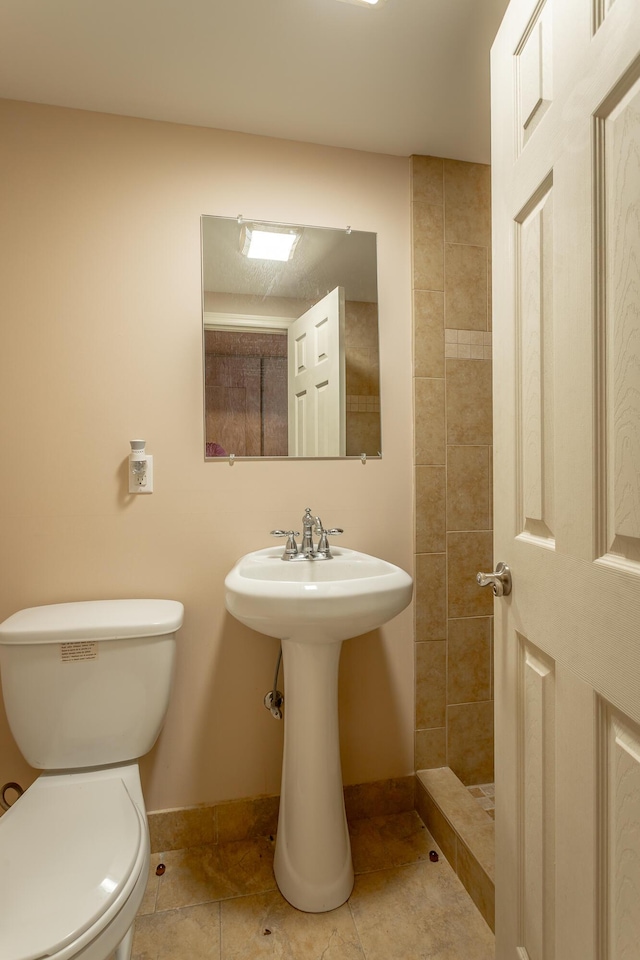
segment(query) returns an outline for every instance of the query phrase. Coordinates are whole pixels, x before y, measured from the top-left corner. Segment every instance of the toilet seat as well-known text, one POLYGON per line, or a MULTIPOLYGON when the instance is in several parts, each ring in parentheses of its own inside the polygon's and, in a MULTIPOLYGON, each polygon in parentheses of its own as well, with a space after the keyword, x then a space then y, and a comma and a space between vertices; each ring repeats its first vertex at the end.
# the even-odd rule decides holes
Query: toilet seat
POLYGON ((0 956, 5 960, 37 960, 73 950, 72 944, 93 939, 112 919, 137 881, 146 846, 146 825, 142 814, 132 799, 122 779, 117 776, 93 779, 85 775, 53 778, 40 777, 0 820, 0 901, 6 921, 0 925, 0 956))

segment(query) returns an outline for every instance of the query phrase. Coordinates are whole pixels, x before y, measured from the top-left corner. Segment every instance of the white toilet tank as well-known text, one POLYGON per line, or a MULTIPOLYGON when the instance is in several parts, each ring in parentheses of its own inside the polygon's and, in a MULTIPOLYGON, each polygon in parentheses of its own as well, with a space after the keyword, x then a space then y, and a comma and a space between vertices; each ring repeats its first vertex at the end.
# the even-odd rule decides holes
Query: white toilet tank
POLYGON ((175 634, 183 622, 183 604, 169 600, 110 600, 58 604, 24 609, 0 624, 0 673, 5 709, 14 738, 27 761, 35 768, 51 770, 88 767, 124 762, 142 756, 151 749, 161 729, 169 701, 175 653, 175 634))

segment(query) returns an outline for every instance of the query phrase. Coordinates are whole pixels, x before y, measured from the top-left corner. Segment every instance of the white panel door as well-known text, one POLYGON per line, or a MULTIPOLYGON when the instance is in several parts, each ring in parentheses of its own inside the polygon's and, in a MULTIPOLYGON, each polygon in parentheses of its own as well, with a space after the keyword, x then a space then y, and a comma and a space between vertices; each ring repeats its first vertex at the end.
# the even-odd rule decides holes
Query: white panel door
POLYGON ((290 325, 288 333, 288 415, 290 456, 341 456, 346 454, 346 410, 344 337, 345 325, 345 300, 343 287, 337 287, 290 325))
POLYGON ((512 567, 513 591, 495 603, 496 793, 496 943, 498 960, 633 960, 640 958, 640 0, 512 0, 492 50, 495 496, 495 559, 512 567))

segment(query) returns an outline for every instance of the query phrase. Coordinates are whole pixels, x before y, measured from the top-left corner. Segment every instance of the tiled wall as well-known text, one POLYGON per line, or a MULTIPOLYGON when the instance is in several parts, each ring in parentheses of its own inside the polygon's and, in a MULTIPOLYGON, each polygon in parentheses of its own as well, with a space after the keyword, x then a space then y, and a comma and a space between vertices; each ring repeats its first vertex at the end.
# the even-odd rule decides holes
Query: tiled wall
POLYGON ((493 716, 491 659, 493 594, 476 586, 475 572, 492 569, 492 464, 490 250, 490 168, 485 165, 416 155, 412 160, 413 265, 416 571, 416 770, 448 765, 466 785, 493 780, 493 716))

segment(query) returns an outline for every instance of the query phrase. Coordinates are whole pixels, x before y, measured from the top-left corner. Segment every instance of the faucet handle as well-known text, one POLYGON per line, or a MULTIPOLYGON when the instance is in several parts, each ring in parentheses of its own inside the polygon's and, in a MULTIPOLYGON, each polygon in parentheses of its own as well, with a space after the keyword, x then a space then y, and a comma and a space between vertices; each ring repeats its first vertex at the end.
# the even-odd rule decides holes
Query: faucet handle
POLYGON ((316 559, 331 559, 332 557, 328 540, 329 535, 333 536, 342 534, 344 532, 342 528, 333 528, 328 530, 322 529, 316 553, 316 559))
POLYGON ((282 559, 286 560, 298 555, 298 547, 295 540, 295 537, 300 535, 299 531, 291 530, 287 531, 276 529, 271 531, 271 535, 277 537, 288 537, 282 559))

